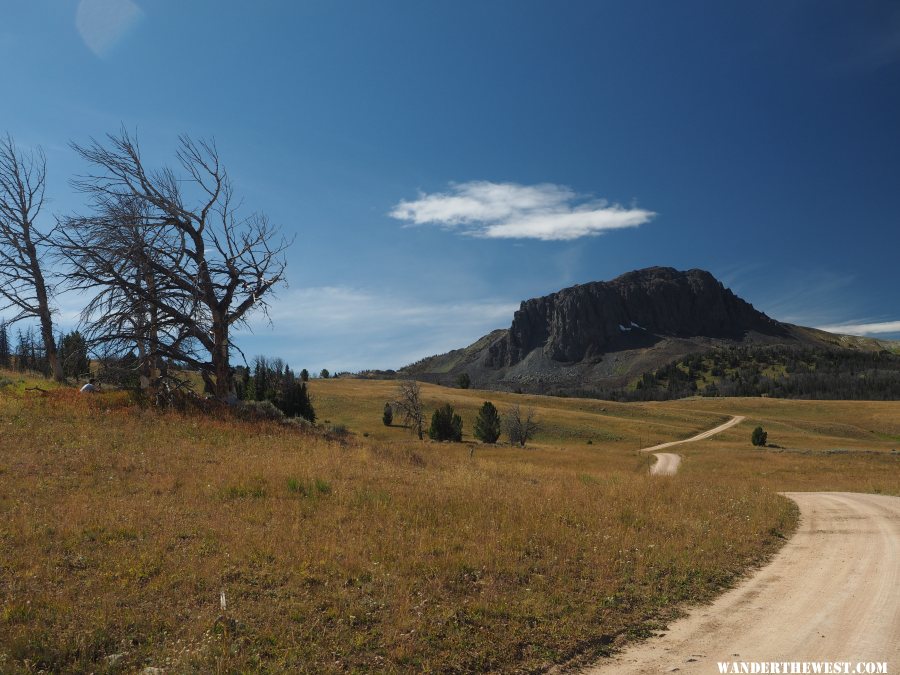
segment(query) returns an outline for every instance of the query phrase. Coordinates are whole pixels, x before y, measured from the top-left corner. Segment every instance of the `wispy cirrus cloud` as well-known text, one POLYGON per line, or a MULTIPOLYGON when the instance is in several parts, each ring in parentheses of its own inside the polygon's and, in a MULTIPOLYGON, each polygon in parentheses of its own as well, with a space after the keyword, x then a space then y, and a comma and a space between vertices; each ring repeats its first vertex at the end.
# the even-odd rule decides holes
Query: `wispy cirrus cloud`
POLYGON ((821 330, 840 334, 864 336, 900 333, 900 321, 886 321, 888 322, 855 323, 825 326, 817 327, 821 330))
POLYGON ((651 220, 656 214, 651 211, 634 207, 628 208, 602 200, 585 200, 567 186, 552 184, 523 185, 515 183, 497 183, 486 180, 451 184, 446 192, 422 193, 414 200, 402 200, 389 212, 389 216, 413 225, 438 225, 474 237, 498 239, 533 239, 545 241, 563 241, 598 235, 610 230, 636 227, 651 220))
POLYGON ((375 368, 398 368, 424 357, 463 347, 494 329, 508 326, 519 302, 500 298, 488 298, 447 302, 418 299, 390 292, 342 286, 323 286, 288 290, 275 298, 269 311, 271 326, 266 327, 260 316, 252 317, 253 333, 245 329, 237 331, 239 345, 249 357, 258 352, 281 356, 298 368, 305 366, 315 371, 324 366, 332 370, 357 370, 375 368))
POLYGON ((841 323, 853 310, 854 302, 853 289, 857 276, 824 269, 797 268, 780 270, 766 263, 757 268, 749 267, 747 274, 729 280, 729 284, 735 292, 744 297, 752 297, 754 306, 776 319, 805 326, 812 326, 841 323))
POLYGON ((520 306, 518 302, 491 300, 478 300, 466 302, 428 302, 344 286, 322 286, 289 290, 274 299, 268 314, 273 322, 296 333, 329 335, 342 330, 358 333, 361 327, 396 329, 399 333, 406 327, 463 324, 479 324, 501 320, 504 324, 511 321, 513 312, 520 306))
POLYGON ((80 0, 76 12, 76 28, 88 48, 96 55, 102 57, 143 17, 143 10, 131 0, 80 0))

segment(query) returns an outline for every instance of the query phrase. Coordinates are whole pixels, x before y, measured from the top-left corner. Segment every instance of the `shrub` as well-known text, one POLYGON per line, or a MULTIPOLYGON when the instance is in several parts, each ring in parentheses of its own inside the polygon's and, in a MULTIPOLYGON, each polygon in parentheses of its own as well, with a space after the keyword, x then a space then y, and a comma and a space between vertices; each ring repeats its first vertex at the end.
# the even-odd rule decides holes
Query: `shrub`
POLYGON ((350 434, 349 430, 347 426, 343 424, 333 424, 328 427, 327 431, 332 434, 340 436, 344 436, 350 434))
POLYGON ((459 388, 464 389, 469 389, 471 382, 470 376, 466 373, 462 373, 457 377, 456 382, 459 388))
POLYGON ((240 417, 250 420, 283 421, 285 417, 284 413, 270 401, 267 400, 263 401, 244 401, 239 404, 236 409, 240 417))
POLYGON ((390 402, 386 402, 384 406, 382 419, 384 426, 391 426, 393 421, 393 410, 390 402))
POLYGON ((460 416, 455 414, 451 405, 448 403, 434 411, 430 428, 428 433, 430 438, 434 440, 444 441, 445 440, 459 442, 462 440, 462 421, 460 416))
POLYGON ((474 436, 485 443, 494 443, 499 439, 501 432, 501 419, 498 411, 494 405, 490 402, 486 401, 481 408, 476 419, 474 426, 474 436))
POLYGON ((320 371, 320 377, 323 379, 328 379, 330 376, 328 369, 324 368, 320 371))
POLYGON ((299 430, 309 431, 313 429, 314 425, 303 417, 295 417, 291 418, 286 418, 283 422, 284 425, 293 427, 299 430))
POLYGON ((753 430, 751 437, 751 441, 754 446, 765 446, 767 441, 767 431, 766 433, 760 425, 753 430))

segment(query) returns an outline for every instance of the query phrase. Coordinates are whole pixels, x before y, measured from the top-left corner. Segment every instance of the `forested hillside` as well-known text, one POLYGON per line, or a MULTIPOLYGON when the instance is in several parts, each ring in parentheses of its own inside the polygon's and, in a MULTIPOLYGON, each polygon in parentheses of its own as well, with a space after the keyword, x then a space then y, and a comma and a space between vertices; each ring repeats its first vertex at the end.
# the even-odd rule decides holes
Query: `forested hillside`
POLYGON ((900 355, 885 350, 880 352, 830 348, 752 345, 720 348, 701 354, 694 353, 645 374, 630 386, 614 388, 600 388, 578 392, 582 395, 621 401, 666 400, 696 395, 709 396, 765 396, 781 398, 867 400, 895 400, 900 398, 900 355))

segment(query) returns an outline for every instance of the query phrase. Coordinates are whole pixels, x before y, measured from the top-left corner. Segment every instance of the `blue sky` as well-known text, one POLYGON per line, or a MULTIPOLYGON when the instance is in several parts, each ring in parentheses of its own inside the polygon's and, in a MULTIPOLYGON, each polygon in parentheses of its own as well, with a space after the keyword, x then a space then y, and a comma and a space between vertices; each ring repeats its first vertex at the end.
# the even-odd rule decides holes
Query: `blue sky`
MULTIPOLYGON (((151 164, 171 161, 178 133, 213 137, 248 209, 260 210, 297 238, 288 255, 288 285, 274 303, 271 322, 238 339, 245 352, 280 355, 296 367, 336 370, 399 366, 423 356, 466 345, 491 329, 507 326, 519 301, 574 284, 611 278, 631 269, 653 265, 708 269, 744 298, 776 319, 900 338, 900 5, 895 2, 759 1, 741 3, 610 1, 261 2, 253 3, 153 0, 0 0, 0 127, 25 147, 41 145, 48 155, 50 186, 46 218, 84 208, 67 180, 83 168, 67 144, 116 131, 123 124, 136 132, 151 164)), ((66 295, 57 299, 64 325, 78 313, 80 299, 66 295)))

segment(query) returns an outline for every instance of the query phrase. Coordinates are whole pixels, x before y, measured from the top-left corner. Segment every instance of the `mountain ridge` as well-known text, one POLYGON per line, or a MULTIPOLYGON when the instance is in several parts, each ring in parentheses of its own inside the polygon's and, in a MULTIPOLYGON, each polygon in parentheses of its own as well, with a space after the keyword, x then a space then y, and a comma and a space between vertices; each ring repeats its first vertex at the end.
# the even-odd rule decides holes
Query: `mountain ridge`
POLYGON ((876 351, 889 347, 890 343, 874 339, 842 336, 774 320, 728 289, 708 271, 697 269, 682 271, 669 267, 651 267, 622 274, 614 279, 575 285, 541 297, 524 300, 514 314, 509 328, 492 331, 469 346, 420 360, 401 369, 397 375, 451 386, 463 373, 478 388, 565 394, 592 388, 629 386, 644 373, 685 356, 725 347, 779 345, 800 347, 876 351))

